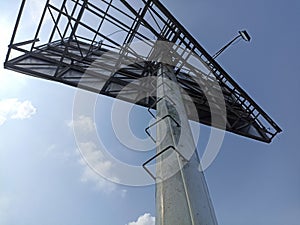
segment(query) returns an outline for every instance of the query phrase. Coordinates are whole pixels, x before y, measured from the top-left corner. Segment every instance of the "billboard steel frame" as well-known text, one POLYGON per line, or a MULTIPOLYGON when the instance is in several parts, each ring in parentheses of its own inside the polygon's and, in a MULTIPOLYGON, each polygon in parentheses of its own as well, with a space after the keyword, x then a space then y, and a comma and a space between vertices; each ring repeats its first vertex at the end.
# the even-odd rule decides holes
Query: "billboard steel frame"
MULTIPOLYGON (((36 25, 36 31, 31 39, 19 40, 18 30, 22 24, 22 19, 27 0, 23 0, 21 6, 5 62, 5 68, 37 77, 62 83, 105 95, 115 97, 147 107, 155 108, 154 101, 149 94, 154 90, 148 85, 135 84, 136 80, 142 77, 156 75, 148 71, 154 70, 155 65, 146 57, 141 56, 129 47, 125 53, 123 47, 135 42, 141 42, 151 47, 156 40, 174 43, 178 57, 174 70, 179 84, 184 91, 192 98, 192 103, 184 97, 187 109, 190 104, 195 104, 198 110, 198 117, 200 122, 207 125, 211 125, 210 110, 206 97, 207 91, 201 89, 197 83, 204 82, 207 86, 211 76, 218 80, 224 95, 227 111, 227 123, 226 130, 247 137, 269 143, 282 130, 227 73, 158 0, 133 0, 129 2, 122 0, 64 0, 59 4, 54 0, 47 0, 39 21, 36 25), (208 72, 199 71, 199 74, 195 74, 186 66, 192 54, 196 55, 208 72), (102 71, 88 76, 83 76, 93 65, 96 60, 98 66, 102 67, 102 71), (120 65, 120 55, 133 62, 125 68, 120 65), (147 92, 149 98, 136 102, 137 95, 142 92, 147 92), (127 90, 126 94, 120 94, 122 89, 129 85, 131 90, 127 90), (106 54, 111 51, 117 54, 106 54), (101 60, 102 56, 107 58, 101 60)), ((188 113, 189 119, 196 120, 193 116, 188 113)))

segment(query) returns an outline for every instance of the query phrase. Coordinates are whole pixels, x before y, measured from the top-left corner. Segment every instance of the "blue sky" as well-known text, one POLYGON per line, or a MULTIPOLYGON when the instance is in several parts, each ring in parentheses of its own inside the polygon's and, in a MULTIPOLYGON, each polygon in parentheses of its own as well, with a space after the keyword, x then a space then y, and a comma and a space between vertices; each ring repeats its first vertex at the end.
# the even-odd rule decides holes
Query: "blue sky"
MULTIPOLYGON (((230 48, 219 56, 218 61, 224 68, 282 128, 283 132, 269 145, 230 134, 226 134, 221 150, 215 161, 206 171, 206 176, 218 221, 220 225, 298 225, 300 220, 300 156, 298 139, 300 123, 298 119, 299 112, 300 82, 299 69, 300 33, 299 29, 300 3, 295 0, 284 1, 258 0, 249 1, 241 0, 218 1, 196 0, 185 1, 179 0, 162 0, 167 7, 204 47, 209 52, 213 54, 242 29, 247 29, 252 37, 251 43, 240 42, 230 48)), ((89 225, 152 225, 155 217, 154 186, 131 187, 110 183, 91 172, 78 153, 72 126, 83 126, 88 130, 89 120, 84 118, 72 122, 73 104, 76 89, 62 85, 29 77, 0 68, 0 225, 36 225, 40 224, 89 225)), ((20 0, 0 1, 0 26, 2 32, 0 38, 0 61, 3 62, 20 3, 20 0)), ((101 104, 111 106, 111 99, 103 97, 99 106, 99 124, 104 124, 110 134, 110 116, 108 110, 101 110, 101 104)), ((114 147, 114 153, 126 159, 128 149, 106 139, 106 144, 114 147)), ((141 125, 134 128, 138 130, 150 121, 145 109, 137 108, 141 125)), ((200 153, 205 144, 209 128, 201 126, 201 137, 198 144, 200 153)), ((28 27, 35 17, 33 12, 28 18, 28 27)), ((40 4, 38 0, 30 0, 32 4, 40 4)), ((36 9, 34 5, 30 12, 36 9)))

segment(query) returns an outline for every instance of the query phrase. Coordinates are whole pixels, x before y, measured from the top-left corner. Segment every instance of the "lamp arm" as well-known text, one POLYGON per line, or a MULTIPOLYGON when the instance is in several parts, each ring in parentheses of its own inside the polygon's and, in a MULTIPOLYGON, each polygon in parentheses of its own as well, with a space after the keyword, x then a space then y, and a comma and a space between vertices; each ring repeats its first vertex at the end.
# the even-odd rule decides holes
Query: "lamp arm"
POLYGON ((237 36, 227 44, 223 47, 211 57, 214 59, 217 57, 226 49, 234 42, 240 37, 241 37, 241 34, 240 34, 237 36))

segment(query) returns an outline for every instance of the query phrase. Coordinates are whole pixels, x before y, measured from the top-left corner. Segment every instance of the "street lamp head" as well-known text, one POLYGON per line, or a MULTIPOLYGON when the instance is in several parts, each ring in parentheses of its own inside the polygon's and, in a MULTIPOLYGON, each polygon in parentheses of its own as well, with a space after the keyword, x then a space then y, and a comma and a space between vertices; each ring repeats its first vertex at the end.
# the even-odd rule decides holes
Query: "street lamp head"
POLYGON ((246 41, 249 42, 251 39, 250 35, 248 34, 246 30, 241 31, 237 32, 240 34, 234 38, 227 44, 211 57, 214 59, 217 58, 221 53, 231 45, 238 39, 241 37, 246 41))
POLYGON ((244 31, 239 31, 240 36, 241 36, 244 40, 249 42, 251 39, 250 35, 248 34, 246 30, 242 30, 244 31))

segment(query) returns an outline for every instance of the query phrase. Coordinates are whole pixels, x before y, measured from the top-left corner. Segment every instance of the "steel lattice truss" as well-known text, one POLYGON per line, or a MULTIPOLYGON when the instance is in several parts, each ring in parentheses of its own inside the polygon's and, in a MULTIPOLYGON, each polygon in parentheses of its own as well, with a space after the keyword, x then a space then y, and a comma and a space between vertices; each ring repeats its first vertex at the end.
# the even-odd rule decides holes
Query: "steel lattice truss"
POLYGON ((24 39, 18 38, 26 10, 27 2, 23 0, 5 63, 6 68, 33 76, 58 82, 77 87, 155 109, 156 98, 152 96, 156 83, 141 81, 141 78, 157 76, 157 64, 154 60, 156 41, 165 41, 173 44, 168 49, 172 51, 171 62, 179 84, 183 90, 183 94, 189 118, 207 125, 211 125, 211 113, 207 98, 215 84, 212 80, 216 79, 222 90, 226 104, 227 116, 226 130, 241 135, 269 143, 281 129, 220 66, 200 45, 158 0, 65 0, 61 1, 48 0, 40 14, 41 18, 36 25, 36 31, 31 38, 24 39), (190 104, 196 105, 198 113, 198 119, 189 112, 190 104), (142 43, 145 55, 135 49, 142 44, 130 45, 132 43, 142 43), (142 100, 139 96, 145 96, 142 100))

